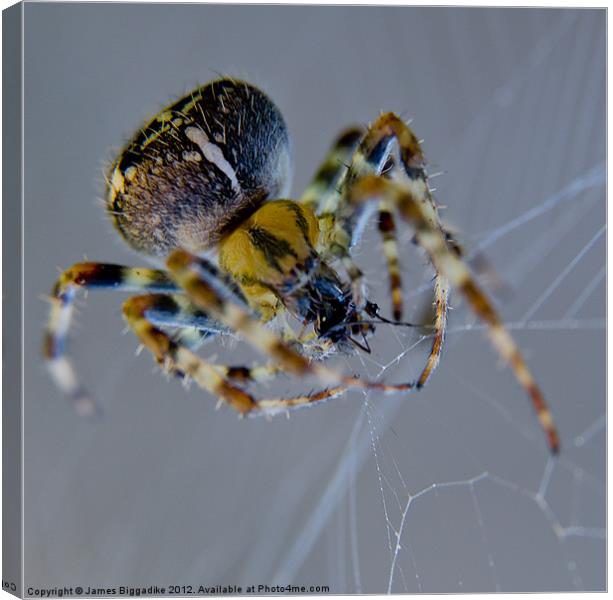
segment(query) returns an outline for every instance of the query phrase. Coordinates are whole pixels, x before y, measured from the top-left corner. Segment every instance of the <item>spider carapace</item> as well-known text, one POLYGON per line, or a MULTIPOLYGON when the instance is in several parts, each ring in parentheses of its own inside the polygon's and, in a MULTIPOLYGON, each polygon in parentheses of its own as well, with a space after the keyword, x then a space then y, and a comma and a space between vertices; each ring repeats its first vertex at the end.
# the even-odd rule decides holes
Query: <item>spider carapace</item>
POLYGON ((422 147, 412 130, 394 113, 382 113, 368 128, 349 128, 338 137, 308 188, 298 200, 287 199, 292 167, 290 138, 281 113, 262 91, 245 82, 227 78, 207 83, 164 109, 139 131, 114 160, 107 178, 106 206, 116 228, 130 246, 160 263, 160 269, 127 267, 103 263, 78 263, 63 273, 53 288, 49 323, 44 342, 44 355, 53 379, 83 415, 92 413, 96 406, 82 388, 64 350, 77 289, 110 288, 139 293, 124 302, 123 315, 131 330, 167 371, 188 378, 244 415, 272 414, 330 399, 353 387, 405 393, 423 387, 438 364, 445 334, 450 286, 455 285, 486 325, 492 342, 529 395, 552 452, 558 452, 559 438, 541 393, 518 348, 487 296, 479 287, 462 258, 461 249, 442 225, 428 182, 422 147), (376 213, 389 273, 393 322, 402 319, 402 297, 395 215, 399 215, 414 231, 416 243, 427 252, 434 268, 435 313, 431 350, 418 380, 394 385, 345 375, 327 367, 322 359, 335 351, 368 350, 375 322, 391 322, 380 315, 378 307, 367 299, 362 273, 351 256, 368 216, 376 213), (268 366, 232 367, 206 362, 194 351, 205 340, 230 333, 239 335, 273 360, 268 366), (322 390, 292 398, 258 399, 249 390, 250 383, 274 377, 279 372, 316 376, 322 383, 322 390), (303 323, 298 333, 288 326, 282 314, 287 312, 303 323), (283 323, 274 330, 267 324, 274 320, 283 323))

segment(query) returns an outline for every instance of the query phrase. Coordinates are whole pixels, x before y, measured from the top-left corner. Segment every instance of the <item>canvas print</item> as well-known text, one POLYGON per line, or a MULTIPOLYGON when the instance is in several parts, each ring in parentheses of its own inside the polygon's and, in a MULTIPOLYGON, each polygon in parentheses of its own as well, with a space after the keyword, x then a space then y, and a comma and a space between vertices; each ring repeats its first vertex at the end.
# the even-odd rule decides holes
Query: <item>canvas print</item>
POLYGON ((4 11, 5 48, 23 50, 3 72, 18 81, 8 105, 22 161, 6 159, 20 197, 4 201, 4 256, 12 249, 4 317, 21 351, 5 363, 5 416, 18 432, 6 441, 3 589, 22 597, 513 592, 605 590, 606 309, 605 10, 459 8, 38 3, 25 3, 4 11))

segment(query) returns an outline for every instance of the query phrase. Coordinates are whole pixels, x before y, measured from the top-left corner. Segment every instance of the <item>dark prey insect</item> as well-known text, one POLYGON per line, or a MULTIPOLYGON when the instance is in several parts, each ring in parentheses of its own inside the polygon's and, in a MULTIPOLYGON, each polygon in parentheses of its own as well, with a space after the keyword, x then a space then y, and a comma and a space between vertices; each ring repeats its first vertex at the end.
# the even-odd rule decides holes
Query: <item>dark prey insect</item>
POLYGON ((530 398, 553 453, 559 450, 558 436, 545 401, 514 340, 464 262, 459 247, 442 225, 428 182, 421 145, 412 130, 394 113, 383 113, 367 129, 353 128, 339 136, 310 185, 299 200, 287 199, 291 174, 291 147, 287 129, 280 111, 263 92, 248 83, 225 78, 200 87, 163 110, 135 134, 113 163, 108 173, 106 197, 107 211, 120 235, 135 249, 158 260, 164 269, 136 268, 103 263, 77 263, 63 273, 53 288, 49 323, 44 342, 44 356, 54 381, 84 415, 94 411, 94 403, 82 388, 64 351, 77 289, 109 288, 140 293, 124 302, 123 315, 132 331, 166 370, 188 378, 244 415, 270 414, 336 397, 352 386, 402 393, 425 385, 439 362, 445 333, 450 285, 456 286, 485 325, 495 349, 510 366, 530 398), (374 323, 385 321, 367 298, 362 273, 352 258, 352 250, 370 214, 376 214, 388 268, 394 321, 402 319, 402 300, 395 218, 398 214, 414 232, 416 243, 426 251, 434 267, 435 314, 431 350, 417 382, 396 384, 380 383, 340 374, 325 365, 322 357, 352 348, 368 351, 374 323), (203 339, 230 333, 236 333, 273 360, 269 366, 228 367, 204 361, 194 350, 203 339), (248 391, 248 383, 273 377, 281 371, 300 376, 316 375, 323 389, 294 398, 258 399, 248 391), (287 312, 303 324, 299 333, 285 325, 277 334, 267 324, 287 312))

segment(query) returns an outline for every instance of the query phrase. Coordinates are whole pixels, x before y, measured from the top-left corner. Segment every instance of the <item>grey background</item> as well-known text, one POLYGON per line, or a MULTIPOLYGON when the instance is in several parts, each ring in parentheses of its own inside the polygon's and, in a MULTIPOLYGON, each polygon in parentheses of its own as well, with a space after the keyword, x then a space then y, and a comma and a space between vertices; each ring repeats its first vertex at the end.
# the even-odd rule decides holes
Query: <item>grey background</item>
MULTIPOLYGON (((599 589, 605 588, 605 290, 603 278, 605 242, 605 12, 515 9, 91 5, 31 4, 25 7, 25 576, 26 586, 278 584, 329 585, 334 592, 495 591, 599 589), (229 409, 214 411, 214 399, 153 373, 149 356, 135 356, 136 341, 122 332, 120 293, 90 293, 80 308, 70 347, 81 375, 105 410, 96 424, 79 420, 52 386, 41 365, 39 346, 48 308, 40 297, 51 288, 58 269, 84 259, 142 265, 142 260, 119 242, 96 199, 102 195, 102 169, 132 132, 163 105, 219 72, 244 77, 266 89, 285 114, 295 144, 294 196, 303 189, 336 132, 347 124, 372 121, 381 110, 397 110, 423 137, 432 172, 446 171, 432 182, 446 219, 457 227, 470 251, 486 241, 485 253, 514 294, 499 303, 550 402, 562 436, 563 454, 550 464, 542 435, 520 388, 495 355, 456 294, 446 350, 433 382, 420 394, 403 398, 351 393, 329 405, 271 421, 239 421, 229 409)), ((416 376, 427 345, 414 331, 379 329, 372 358, 348 360, 351 370, 374 377, 392 360, 382 377, 398 381, 416 376)), ((403 261, 410 319, 429 303, 429 269, 404 232, 403 261)), ((377 236, 367 235, 358 253, 376 298, 384 307, 386 288, 377 236)), ((254 351, 215 344, 204 353, 258 360, 254 351)), ((291 388, 287 379, 263 392, 271 396, 291 388)))

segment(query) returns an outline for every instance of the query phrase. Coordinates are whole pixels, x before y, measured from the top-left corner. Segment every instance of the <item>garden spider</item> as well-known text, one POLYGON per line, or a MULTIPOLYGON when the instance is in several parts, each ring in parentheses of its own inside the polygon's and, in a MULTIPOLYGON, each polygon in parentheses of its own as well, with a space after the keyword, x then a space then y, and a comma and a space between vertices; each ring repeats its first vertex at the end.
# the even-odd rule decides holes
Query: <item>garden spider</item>
POLYGON ((456 286, 486 325, 492 342, 528 393, 552 452, 558 452, 559 440, 549 410, 517 346, 461 258, 461 250, 442 225, 429 187, 421 145, 411 129, 393 113, 382 114, 364 131, 356 127, 341 134, 300 201, 286 200, 292 163, 290 141, 282 115, 268 97, 248 83, 227 78, 205 84, 163 110, 135 135, 110 167, 105 203, 116 228, 132 248, 165 263, 165 269, 134 268, 102 263, 80 263, 63 272, 52 291, 50 317, 43 352, 52 378, 83 415, 95 411, 94 403, 82 389, 64 349, 77 289, 109 288, 143 293, 124 302, 123 315, 129 327, 165 370, 189 378, 243 415, 272 414, 336 397, 352 386, 393 392, 421 388, 438 365, 445 332, 450 284, 456 286), (368 340, 376 322, 388 322, 366 298, 362 274, 350 255, 367 219, 376 210, 388 268, 394 321, 399 321, 403 310, 394 213, 399 214, 414 230, 416 243, 427 252, 436 272, 434 281, 435 311, 432 346, 423 371, 415 383, 385 384, 339 374, 315 359, 354 347, 369 351, 368 340), (236 332, 274 361, 270 366, 246 368, 210 364, 193 352, 202 338, 236 332), (279 371, 316 376, 327 388, 295 398, 257 399, 246 390, 246 383, 274 377, 279 371), (300 334, 286 327, 276 334, 266 324, 286 312, 303 322, 300 334), (332 267, 333 262, 347 274, 347 282, 332 267), (217 265, 206 257, 217 254, 217 265))

